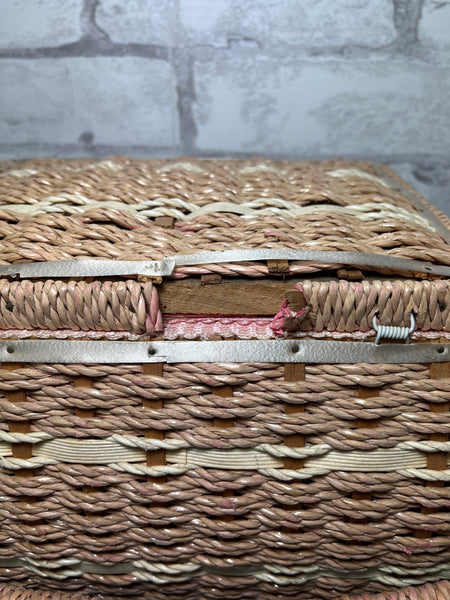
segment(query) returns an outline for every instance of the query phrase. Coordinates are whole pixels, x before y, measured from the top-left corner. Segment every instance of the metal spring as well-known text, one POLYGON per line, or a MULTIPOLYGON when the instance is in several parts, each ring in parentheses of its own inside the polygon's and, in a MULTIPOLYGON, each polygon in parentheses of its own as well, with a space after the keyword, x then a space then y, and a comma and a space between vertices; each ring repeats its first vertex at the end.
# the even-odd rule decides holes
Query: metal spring
POLYGON ((375 313, 373 320, 373 327, 377 335, 375 342, 375 344, 379 344, 379 343, 382 338, 391 339, 397 339, 404 340, 408 345, 410 334, 414 331, 415 327, 415 319, 413 313, 411 313, 410 318, 410 327, 401 327, 378 325, 376 321, 377 315, 379 313, 375 313))

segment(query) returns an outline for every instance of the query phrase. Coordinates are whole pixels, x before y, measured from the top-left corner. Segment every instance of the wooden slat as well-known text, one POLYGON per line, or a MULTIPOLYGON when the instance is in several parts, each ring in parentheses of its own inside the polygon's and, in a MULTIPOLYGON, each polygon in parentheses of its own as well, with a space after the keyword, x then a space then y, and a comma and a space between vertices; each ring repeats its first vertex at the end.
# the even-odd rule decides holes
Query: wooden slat
POLYGON ((346 279, 352 281, 360 281, 364 278, 363 274, 360 270, 356 269, 347 269, 343 268, 337 270, 337 275, 339 279, 346 279))
MULTIPOLYGON (((91 378, 84 376, 80 376, 73 379, 73 383, 76 388, 84 387, 87 388, 94 388, 93 380, 91 378)), ((83 418, 90 418, 95 417, 95 410, 91 409, 85 409, 76 407, 75 410, 75 414, 83 418)))
MULTIPOLYGON (((12 444, 12 456, 15 458, 24 459, 28 459, 32 457, 32 444, 26 443, 19 443, 17 444, 12 444)), ((8 421, 8 428, 10 432, 23 433, 29 433, 31 430, 30 425, 28 421, 16 422, 18 421, 8 421)), ((26 392, 23 390, 15 390, 17 391, 5 392, 5 396, 10 402, 15 403, 26 401, 26 392)), ((23 363, 5 363, 7 362, 1 364, 1 369, 9 371, 14 371, 23 368, 23 363)), ((34 475, 34 469, 20 469, 14 474, 18 477, 30 477, 34 475)), ((19 498, 23 502, 33 503, 37 500, 33 497, 24 496, 19 498)))
MULTIPOLYGON (((224 398, 233 397, 233 390, 232 386, 224 385, 225 386, 214 387, 210 388, 211 393, 224 398)), ((229 428, 234 426, 234 419, 229 419, 213 418, 213 426, 221 428, 229 428)), ((234 520, 233 515, 224 515, 220 516, 220 521, 229 522, 234 520)), ((224 497, 233 497, 235 493, 231 490, 226 490, 220 494, 224 497)))
POLYGON ((268 259, 267 262, 268 270, 269 274, 278 275, 285 275, 289 273, 289 261, 284 259, 268 259))
MULTIPOLYGON (((286 292, 292 289, 295 281, 270 280, 254 281, 233 278, 229 280, 224 280, 218 285, 205 285, 200 279, 178 280, 165 280, 158 288, 161 309, 164 314, 198 314, 275 316, 286 298, 286 292)), ((297 303, 301 299, 297 294, 297 303)))
POLYGON ((161 217, 156 217, 154 223, 162 228, 171 229, 174 227, 175 220, 173 217, 167 216, 159 216, 161 217))
MULTIPOLYGON (((305 363, 284 363, 284 380, 288 382, 305 381, 305 363)), ((284 435, 284 444, 289 447, 294 448, 301 448, 305 446, 305 439, 303 434, 284 435)), ((285 457, 283 461, 283 468, 291 470, 300 469, 304 467, 304 459, 285 457)), ((298 405, 285 403, 284 409, 286 414, 295 414, 304 413, 305 409, 304 405, 298 405)), ((294 505, 284 505, 283 508, 287 511, 291 511, 302 510, 302 505, 298 503, 294 505)), ((298 531, 298 527, 291 527, 281 526, 281 532, 290 534, 290 533, 298 531)))
MULTIPOLYGON (((305 380, 305 363, 286 363, 284 366, 284 380, 290 382, 301 381, 305 380)), ((304 436, 301 434, 284 435, 284 442, 287 447, 298 448, 304 447, 305 443, 304 436)), ((303 468, 304 464, 303 459, 285 457, 283 463, 284 469, 296 469, 303 468)), ((304 405, 298 405, 285 403, 285 414, 305 413, 305 409, 304 405)))
MULTIPOLYGON (((17 444, 12 444, 12 455, 14 458, 27 459, 32 457, 32 445, 28 443, 21 443, 17 444)), ((30 426, 28 421, 26 422, 8 421, 8 425, 9 431, 17 433, 30 433, 30 426)), ((22 390, 5 392, 5 397, 12 403, 18 403, 26 400, 26 392, 22 390)), ((8 371, 13 371, 21 369, 24 366, 20 363, 2 363, 1 368, 8 371)))
MULTIPOLYGON (((436 470, 447 470, 448 454, 444 452, 427 453, 427 469, 436 470)), ((450 362, 445 362, 441 363, 432 363, 430 366, 430 379, 434 379, 438 380, 450 378, 450 362)), ((430 412, 437 413, 448 414, 450 410, 450 403, 431 403, 429 404, 430 412)), ((445 442, 449 441, 449 435, 440 433, 434 433, 429 435, 429 439, 433 441, 445 442)), ((424 530, 417 530, 414 534, 416 538, 423 539, 429 539, 433 536, 432 532, 424 530)), ((433 482, 426 482, 426 487, 439 488, 445 487, 445 481, 437 481, 433 482)), ((440 512, 427 507, 423 507, 420 512, 426 515, 440 512)), ((440 342, 445 343, 447 340, 441 337, 440 342)))
MULTIPOLYGON (((89 377, 85 376, 78 376, 73 379, 73 383, 74 387, 79 388, 93 388, 94 386, 93 379, 89 377)), ((77 407, 76 406, 75 411, 76 415, 82 418, 91 418, 95 417, 95 409, 85 409, 77 407)), ((93 494, 97 492, 97 488, 90 486, 83 486, 82 489, 85 493, 93 494)), ((84 511, 85 516, 89 516, 90 512, 84 511)))
MULTIPOLYGON (((445 379, 450 378, 450 362, 443 362, 439 363, 432 363, 430 366, 430 379, 445 379)), ((449 341, 444 337, 445 342, 442 343, 446 343, 449 341)), ((439 412, 444 412, 442 411, 436 411, 439 412)))
MULTIPOLYGON (((437 452, 435 453, 428 453, 427 458, 427 468, 434 470, 447 470, 448 454, 444 452, 437 452)), ((434 363, 430 365, 430 378, 438 380, 445 379, 450 379, 450 362, 445 362, 441 363, 434 363)), ((444 413, 448 414, 450 411, 450 403, 447 402, 443 403, 430 403, 430 412, 437 413, 444 413)), ((429 439, 435 441, 445 442, 449 440, 449 436, 447 434, 436 433, 430 434, 429 439)), ((440 342, 446 342, 446 338, 441 338, 440 342)), ((444 482, 434 482, 435 487, 436 483, 444 485, 444 482)))
POLYGON ((208 273, 210 274, 205 274, 201 275, 200 280, 201 285, 214 285, 222 283, 222 276, 218 273, 208 273))
MULTIPOLYGON (((379 396, 379 390, 376 388, 371 388, 363 386, 358 386, 358 398, 363 399, 377 397, 379 396)), ((377 428, 378 424, 376 420, 364 419, 357 419, 357 429, 366 428, 377 428)))
MULTIPOLYGON (((364 399, 368 398, 379 397, 379 390, 376 388, 371 388, 363 386, 358 386, 358 398, 364 399)), ((370 429, 377 428, 378 424, 376 420, 362 419, 357 419, 356 424, 357 429, 369 428, 370 429)), ((372 498, 371 493, 356 492, 352 493, 352 498, 356 500, 371 500, 372 498)), ((368 523, 368 519, 349 519, 349 523, 355 523, 364 524, 368 523)))
POLYGON ((302 291, 297 289, 291 289, 286 291, 286 298, 290 309, 295 312, 299 312, 306 307, 306 300, 304 295, 302 291))
MULTIPOLYGON (((146 462, 149 467, 157 466, 166 464, 166 453, 164 449, 160 449, 158 450, 146 452, 146 462)), ((163 369, 164 363, 149 363, 143 365, 143 374, 161 377, 163 376, 163 369)), ((145 438, 163 440, 164 438, 164 432, 156 429, 149 429, 145 431, 145 438)), ((143 399, 143 406, 156 410, 163 408, 163 400, 155 400, 143 399)), ((154 483, 160 483, 165 481, 165 477, 148 477, 147 480, 154 483)))
MULTIPOLYGON (((233 396, 233 390, 232 386, 226 385, 222 386, 211 388, 211 393, 224 398, 231 397, 233 396)), ((223 428, 229 428, 234 426, 234 419, 229 419, 213 418, 213 426, 223 428)))
MULTIPOLYGON (((305 363, 284 363, 284 380, 288 382, 303 381, 305 380, 305 363)), ((289 404, 286 404, 286 407, 293 406, 289 404)))

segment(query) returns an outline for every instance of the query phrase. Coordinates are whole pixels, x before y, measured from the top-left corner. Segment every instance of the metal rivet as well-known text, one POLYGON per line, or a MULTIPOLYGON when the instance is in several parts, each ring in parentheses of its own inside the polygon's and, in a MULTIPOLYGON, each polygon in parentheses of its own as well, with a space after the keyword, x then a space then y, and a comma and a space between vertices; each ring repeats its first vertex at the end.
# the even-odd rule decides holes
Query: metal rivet
POLYGON ((300 347, 298 343, 294 343, 293 345, 292 343, 291 350, 293 353, 297 353, 300 349, 300 347))
POLYGON ((445 349, 445 347, 443 346, 438 346, 436 349, 439 354, 440 352, 440 354, 444 353, 445 349))
POLYGON ((148 355, 150 356, 154 356, 156 353, 156 349, 154 347, 150 346, 148 350, 148 355))
POLYGON ((9 345, 6 349, 9 354, 10 354, 14 353, 15 349, 13 346, 9 345))

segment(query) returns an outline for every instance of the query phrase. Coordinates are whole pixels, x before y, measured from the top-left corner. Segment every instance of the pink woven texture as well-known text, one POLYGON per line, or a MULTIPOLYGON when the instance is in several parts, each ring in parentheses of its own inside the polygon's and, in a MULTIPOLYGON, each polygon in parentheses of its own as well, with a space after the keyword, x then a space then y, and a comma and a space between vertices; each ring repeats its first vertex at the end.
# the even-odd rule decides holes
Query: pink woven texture
MULTIPOLYGON (((447 363, 413 364, 202 363, 100 364, 2 363, 0 370, 0 571, 0 600, 296 600, 449 600, 447 576, 450 556, 449 469, 448 465, 450 380, 447 363)), ((409 199, 414 192, 386 168, 361 162, 294 163, 285 161, 133 160, 119 157, 101 161, 44 159, 0 166, 0 264, 79 259, 151 260, 203 251, 271 248, 280 249, 356 251, 450 265, 449 246, 409 199)), ((443 346, 450 333, 450 287, 447 279, 410 271, 293 261, 275 266, 269 261, 177 267, 169 279, 130 277, 40 280, 0 279, 0 339, 37 338, 110 340, 195 339, 302 337, 372 340, 374 314, 382 326, 407 327, 412 313, 417 324, 410 343, 432 340, 443 346), (218 300, 225 283, 247 286, 247 312, 188 311, 161 299, 170 292, 181 304, 180 290, 214 284, 218 300), (270 289, 286 288, 265 313, 254 314, 248 278, 268 278, 270 289)))
MULTIPOLYGON (((447 600, 450 596, 450 582, 446 581, 442 581, 435 584, 429 584, 419 587, 410 587, 395 591, 378 593, 374 595, 370 594, 365 594, 351 597, 345 596, 334 600, 447 600)), ((5 586, 0 586, 0 600, 102 600, 103 597, 97 596, 89 596, 56 592, 45 592, 37 590, 28 590, 20 587, 16 588, 5 586)), ((117 600, 122 596, 114 596, 115 600, 117 600)))
MULTIPOLYGON (((97 337, 102 332, 105 338, 112 338, 120 332, 149 337, 161 334, 173 336, 175 324, 183 321, 185 329, 178 328, 178 336, 192 337, 195 323, 200 325, 199 330, 207 330, 206 324, 214 322, 215 333, 226 333, 232 320, 228 317, 215 318, 207 316, 187 319, 189 315, 167 316, 164 325, 156 286, 151 283, 130 280, 121 282, 70 282, 49 280, 45 282, 0 280, 0 337, 6 332, 16 332, 16 337, 25 337, 39 331, 59 332, 67 330, 67 338, 73 331, 74 337, 83 332, 90 337, 97 337)), ((288 331, 315 332, 357 333, 372 331, 373 316, 378 313, 382 325, 404 326, 408 324, 411 311, 415 316, 417 333, 450 332, 450 285, 446 280, 418 281, 410 279, 389 281, 379 280, 357 282, 339 281, 314 281, 302 279, 291 288, 303 291, 307 307, 297 314, 292 312, 285 300, 278 314, 268 320, 254 316, 235 318, 237 335, 246 328, 253 333, 252 337, 280 336, 288 331)))
MULTIPOLYGON (((0 164, 0 263, 97 258, 132 260, 155 260, 177 254, 241 248, 277 248, 368 252, 450 265, 448 247, 411 204, 402 190, 411 190, 385 167, 339 161, 304 163, 255 159, 244 161, 155 160, 147 161, 116 158, 106 161, 40 159, 19 164, 0 164), (294 218, 291 211, 315 208, 321 209, 294 218), (165 228, 158 219, 172 217, 173 228, 165 228), (233 213, 234 208, 250 211, 248 217, 233 213), (395 182, 390 187, 379 178, 387 175, 395 182)), ((121 331, 150 337, 163 332, 156 286, 149 282, 129 281, 0 281, 0 330, 105 331, 105 336, 121 331)), ((397 327, 415 310, 418 330, 450 331, 450 292, 446 281, 395 280, 366 280, 359 283, 303 280, 297 284, 303 287, 311 312, 296 319, 299 330, 350 332, 367 331, 377 309, 385 322, 397 327)), ((214 272, 227 276, 267 277, 268 266, 260 263, 236 263, 177 268, 173 276, 177 278, 214 272)), ((321 266, 293 261, 289 267, 291 276, 318 272, 321 266)), ((282 334, 285 318, 274 328, 282 334)))
MULTIPOLYGON (((256 159, 243 161, 157 160, 135 160, 115 158, 106 164, 98 161, 41 159, 22 163, 16 168, 5 169, 0 180, 0 233, 2 240, 1 262, 8 263, 94 257, 128 260, 158 259, 176 254, 243 248, 293 248, 315 250, 345 250, 383 254, 450 265, 447 246, 438 234, 420 223, 398 218, 398 210, 421 217, 401 191, 385 185, 375 178, 386 172, 367 163, 336 161, 305 163, 256 159), (362 220, 339 210, 347 206, 377 205, 394 207, 387 215, 371 208, 371 218, 362 220), (216 202, 238 205, 250 204, 252 219, 225 210, 213 211, 216 202), (290 218, 287 210, 325 204, 328 210, 306 214, 299 218, 290 218), (174 215, 174 229, 165 229, 154 222, 156 216, 174 215), (18 212, 9 208, 16 204, 34 209, 36 213, 18 212), (205 207, 212 211, 195 218, 195 211, 205 207), (342 176, 329 175, 342 170, 342 176), (51 212, 45 208, 50 202, 51 212)), ((225 275, 268 275, 266 265, 225 264, 178 268, 176 274, 179 278, 196 273, 220 272, 225 275)), ((292 264, 291 273, 307 273, 319 270, 314 265, 292 264)))
MULTIPOLYGON (((76 464, 60 461, 19 477, 20 471, 0 471, 1 506, 0 561, 24 557, 39 563, 67 556, 88 566, 86 574, 67 577, 64 589, 89 589, 108 598, 134 596, 154 600, 186 598, 277 598, 273 584, 254 577, 264 565, 321 569, 330 575, 314 575, 300 586, 287 578, 282 587, 283 597, 333 599, 337 594, 384 589, 381 583, 371 582, 372 572, 387 562, 399 569, 433 570, 449 561, 448 536, 447 489, 428 487, 425 481, 400 472, 331 472, 302 480, 282 481, 256 471, 193 468, 183 474, 151 480, 118 470, 108 464, 76 464), (185 580, 160 584, 140 581, 125 569, 129 564, 141 560, 171 565, 193 564, 201 570, 185 580), (124 574, 101 574, 97 570, 113 556, 115 565, 125 565, 124 574), (416 537, 416 531, 428 531, 432 539, 416 537), (369 494, 368 499, 358 499, 354 493, 369 494), (354 572, 360 573, 360 579, 346 578, 354 572)), ((56 439, 106 439, 115 434, 144 436, 145 431, 161 431, 166 440, 179 440, 194 448, 208 450, 257 449, 262 443, 275 446, 294 433, 304 435, 308 444, 326 444, 338 451, 389 449, 401 443, 424 440, 434 431, 450 432, 447 415, 429 412, 428 401, 442 404, 450 400, 449 381, 431 380, 427 365, 307 365, 305 381, 284 382, 284 365, 260 364, 193 364, 165 365, 162 376, 144 374, 142 365, 29 365, 13 371, 0 370, 1 407, 4 432, 10 422, 29 422, 31 432, 42 432, 56 439), (357 401, 358 386, 380 390, 379 397, 357 401), (233 388, 233 397, 224 398, 214 393, 225 385, 233 388), (73 387, 78 377, 91 378, 93 387, 73 387), (286 404, 304 406, 305 413, 286 413, 286 404), (214 420, 234 420, 234 426, 226 429, 214 425, 214 420), (358 428, 358 420, 377 422, 377 429, 358 428), (17 403, 14 392, 26 392, 27 399, 17 403), (151 409, 152 402, 163 402, 162 408, 151 409), (82 411, 93 411, 94 417, 84 416, 82 411)), ((58 590, 59 580, 34 574, 25 566, 0 567, 0 578, 31 582, 33 586, 58 590)))
POLYGON ((102 600, 97 596, 88 596, 83 594, 45 591, 27 589, 20 587, 15 587, 0 585, 0 600, 102 600))
POLYGON ((443 581, 435 584, 429 584, 419 587, 410 587, 395 591, 389 591, 374 595, 365 594, 351 597, 346 596, 339 600, 448 600, 450 597, 450 581, 443 581))
POLYGON ((0 326, 1 330, 16 329, 42 329, 55 330, 67 328, 76 331, 102 331, 106 332, 129 331, 140 334, 154 335, 162 330, 162 320, 157 291, 151 282, 140 283, 136 281, 111 282, 59 281, 48 280, 44 282, 22 281, 0 281, 0 326))

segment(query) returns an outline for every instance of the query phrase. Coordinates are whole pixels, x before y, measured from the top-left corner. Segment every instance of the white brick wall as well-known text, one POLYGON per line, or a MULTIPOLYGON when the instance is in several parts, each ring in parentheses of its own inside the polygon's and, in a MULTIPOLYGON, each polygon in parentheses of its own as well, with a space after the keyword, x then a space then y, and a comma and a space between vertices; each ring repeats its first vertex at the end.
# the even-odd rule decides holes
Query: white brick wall
POLYGON ((80 139, 92 139, 93 143, 114 145, 119 139, 121 144, 136 145, 151 145, 155 147, 169 147, 179 143, 174 73, 172 68, 167 62, 128 57, 119 58, 105 57, 36 60, 0 60, 0 79, 4 84, 0 89, 0 139, 9 140, 14 144, 39 143, 76 144, 80 139))
POLYGON ((46 46, 56 46, 76 41, 81 35, 80 15, 83 4, 83 0, 28 0, 0 0, 0 47, 8 48, 46 46))
POLYGON ((228 40, 243 37, 257 40, 264 49, 271 48, 278 52, 282 46, 330 46, 334 47, 347 44, 357 44, 381 46, 387 44, 395 39, 395 31, 393 21, 393 6, 391 0, 301 0, 287 0, 276 2, 265 0, 255 0, 248 2, 235 0, 179 0, 181 32, 185 33, 190 44, 209 44, 215 46, 226 46, 228 40))
POLYGON ((438 0, 424 0, 422 11, 422 16, 419 28, 422 40, 426 44, 440 50, 450 52, 450 2, 445 2, 438 0))
POLYGON ((211 151, 223 149, 229 152, 277 152, 299 155, 337 155, 406 154, 412 151, 418 152, 439 153, 450 138, 450 68, 431 69, 420 65, 406 65, 402 62, 332 61, 292 61, 280 64, 265 56, 247 57, 227 57, 219 62, 198 63, 195 68, 196 100, 194 107, 198 130, 197 144, 200 151, 211 151))
POLYGON ((109 0, 100 0, 96 19, 99 26, 108 33, 112 41, 122 43, 161 44, 173 45, 176 26, 176 0, 129 0, 125 1, 109 0))
POLYGON ((447 160, 440 163, 433 160, 429 163, 416 166, 409 163, 397 163, 390 165, 402 178, 408 182, 426 198, 430 202, 439 208, 450 216, 450 161, 448 157, 447 160))

